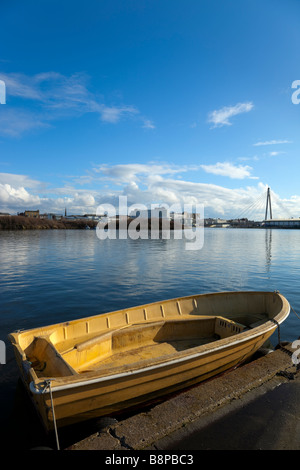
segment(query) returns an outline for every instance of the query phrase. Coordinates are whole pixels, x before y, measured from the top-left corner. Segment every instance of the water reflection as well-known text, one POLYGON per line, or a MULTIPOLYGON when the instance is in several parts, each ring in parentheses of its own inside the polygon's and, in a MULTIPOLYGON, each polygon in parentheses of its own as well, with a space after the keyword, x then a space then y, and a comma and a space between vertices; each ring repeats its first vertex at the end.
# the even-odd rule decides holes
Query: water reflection
POLYGON ((95 231, 52 231, 0 232, 0 299, 2 303, 2 327, 5 316, 7 326, 13 327, 17 324, 33 326, 102 312, 140 303, 201 292, 254 289, 289 290, 298 279, 300 248, 300 231, 240 229, 205 229, 203 249, 192 251, 185 250, 185 239, 133 240, 129 238, 120 240, 98 240, 95 231))
POLYGON ((271 267, 272 247, 272 235, 273 231, 269 229, 269 230, 267 229, 265 233, 266 252, 266 268, 267 272, 269 272, 271 267))

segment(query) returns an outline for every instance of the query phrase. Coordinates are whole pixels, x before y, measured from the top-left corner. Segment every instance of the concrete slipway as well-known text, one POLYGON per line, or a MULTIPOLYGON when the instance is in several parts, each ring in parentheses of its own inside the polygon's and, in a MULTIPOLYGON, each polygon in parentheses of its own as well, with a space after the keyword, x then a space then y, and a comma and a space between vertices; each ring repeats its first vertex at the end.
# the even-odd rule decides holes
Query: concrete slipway
POLYGON ((265 450, 300 450, 300 368, 292 362, 292 354, 297 350, 289 343, 236 369, 180 393, 147 409, 122 420, 102 418, 98 422, 98 432, 70 446, 67 450, 105 450, 109 451, 134 450, 165 450, 169 451, 217 449, 246 450, 260 449, 265 450))

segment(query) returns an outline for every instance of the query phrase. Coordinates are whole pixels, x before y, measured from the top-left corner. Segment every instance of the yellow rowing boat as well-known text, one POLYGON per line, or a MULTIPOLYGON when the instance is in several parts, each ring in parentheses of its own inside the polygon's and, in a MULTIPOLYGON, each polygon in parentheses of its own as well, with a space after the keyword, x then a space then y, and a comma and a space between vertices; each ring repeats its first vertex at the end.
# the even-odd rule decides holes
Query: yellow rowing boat
POLYGON ((9 337, 13 345, 21 375, 46 428, 51 430, 55 425, 62 426, 98 416, 108 415, 148 401, 207 379, 247 360, 262 346, 275 330, 289 316, 290 308, 288 301, 278 292, 225 292, 198 295, 168 300, 25 331, 11 333, 9 337))

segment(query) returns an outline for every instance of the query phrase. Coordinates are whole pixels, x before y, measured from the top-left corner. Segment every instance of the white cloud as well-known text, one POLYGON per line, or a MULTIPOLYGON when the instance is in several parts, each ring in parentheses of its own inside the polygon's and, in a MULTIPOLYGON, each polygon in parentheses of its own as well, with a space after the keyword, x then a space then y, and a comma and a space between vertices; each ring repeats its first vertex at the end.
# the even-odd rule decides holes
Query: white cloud
POLYGON ((14 208, 22 207, 24 204, 32 206, 33 205, 40 205, 40 200, 39 196, 32 195, 23 187, 16 187, 18 188, 13 187, 9 184, 0 184, 0 203, 4 210, 7 208, 11 208, 16 209, 14 208))
POLYGON ((6 212, 13 213, 22 212, 27 209, 38 209, 42 212, 50 212, 63 213, 66 207, 75 213, 80 213, 82 214, 91 210, 95 211, 97 206, 96 197, 99 194, 89 190, 79 190, 70 186, 68 187, 51 189, 48 184, 32 179, 26 175, 4 173, 0 173, 0 212, 6 212), (40 196, 46 192, 47 196, 40 196))
POLYGON ((232 117, 239 114, 251 111, 254 107, 253 102, 247 102, 245 103, 239 103, 234 106, 230 106, 221 108, 221 109, 210 112, 208 118, 208 122, 212 123, 214 127, 221 127, 225 125, 232 125, 232 123, 228 120, 232 117))
POLYGON ((144 125, 141 127, 151 129, 155 129, 155 126, 152 121, 146 119, 145 121, 144 119, 144 125))
MULTIPOLYGON (((171 206, 178 203, 181 207, 185 204, 204 204, 207 216, 231 217, 255 201, 260 195, 264 187, 261 183, 256 187, 251 187, 236 189, 232 189, 212 184, 179 179, 179 175, 190 171, 194 171, 202 167, 190 167, 186 165, 181 167, 167 164, 150 163, 146 164, 103 165, 95 169, 96 176, 117 186, 117 191, 110 188, 99 196, 102 203, 118 204, 118 196, 122 195, 127 197, 128 205, 143 204, 149 206, 153 203, 167 204, 171 206)), ((226 174, 235 172, 236 176, 242 178, 251 177, 250 167, 236 167, 231 164, 223 165, 223 170, 226 174)), ((262 209, 261 218, 265 209, 265 204, 262 209)))
POLYGON ((269 141, 261 141, 254 144, 252 145, 257 146, 275 145, 280 144, 290 144, 294 142, 287 140, 271 140, 269 141))
POLYGON ((276 151, 272 151, 268 153, 270 154, 268 155, 273 156, 275 156, 286 153, 284 152, 276 151))
POLYGON ((6 107, 2 106, 4 107, 0 107, 0 134, 5 135, 13 137, 18 137, 23 134, 27 132, 36 130, 42 128, 48 128, 52 125, 44 119, 46 118, 38 112, 35 113, 31 111, 24 109, 18 108, 12 109, 7 106, 6 107))
POLYGON ((116 184, 122 184, 126 182, 138 181, 147 179, 147 181, 155 180, 160 175, 170 175, 182 173, 194 168, 196 167, 183 166, 179 167, 175 165, 151 163, 147 164, 134 164, 121 164, 112 166, 102 165, 94 168, 95 173, 97 173, 99 178, 103 180, 108 180, 112 181, 116 184))
POLYGON ((15 73, 7 74, 1 73, 1 78, 4 80, 9 96, 15 96, 23 98, 31 99, 36 100, 42 100, 42 95, 41 91, 36 85, 36 80, 23 74, 19 74, 15 73))
POLYGON ((26 175, 13 174, 9 173, 0 173, 0 184, 7 184, 16 187, 22 187, 31 188, 31 189, 44 187, 44 185, 40 182, 36 180, 34 180, 30 178, 26 175))
POLYGON ((102 120, 109 123, 116 123, 120 120, 122 116, 126 115, 134 115, 139 113, 137 109, 132 106, 110 107, 104 106, 99 109, 101 117, 102 120))
POLYGON ((228 162, 219 162, 212 165, 201 165, 201 168, 208 173, 229 177, 233 179, 241 179, 248 178, 257 179, 257 177, 251 176, 251 172, 252 168, 247 165, 243 166, 243 165, 236 166, 228 162))
MULTIPOLYGON (((171 206, 176 204, 183 208, 183 206, 188 204, 193 205, 200 204, 204 205, 206 217, 232 217, 241 212, 252 203, 260 196, 262 190, 262 186, 232 189, 212 184, 179 180, 163 178, 161 180, 148 185, 143 189, 130 186, 122 193, 128 197, 128 203, 133 205, 138 202, 148 205, 154 202, 164 204, 171 206)), ((265 208, 265 204, 260 215, 262 219, 265 208)))
POLYGON ((7 74, 0 73, 0 79, 4 80, 6 86, 8 106, 2 107, 0 117, 0 133, 12 136, 17 136, 35 128, 48 127, 56 120, 74 117, 79 117, 87 113, 93 113, 99 116, 101 121, 114 124, 119 122, 121 118, 137 118, 143 127, 154 128, 154 124, 140 115, 139 110, 134 106, 121 103, 110 105, 105 103, 103 97, 91 92, 88 87, 88 77, 84 74, 77 73, 70 76, 65 76, 56 72, 46 72, 30 76, 15 73, 7 74), (14 108, 12 97, 18 98, 18 108, 14 108), (30 100, 30 112, 27 108, 30 100))

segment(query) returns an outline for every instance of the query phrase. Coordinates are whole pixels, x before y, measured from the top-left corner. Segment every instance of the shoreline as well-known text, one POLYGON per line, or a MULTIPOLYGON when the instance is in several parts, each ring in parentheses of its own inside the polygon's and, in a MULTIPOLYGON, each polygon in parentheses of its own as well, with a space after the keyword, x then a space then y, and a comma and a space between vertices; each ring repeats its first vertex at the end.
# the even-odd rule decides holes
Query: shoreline
MULTIPOLYGON (((15 215, 0 216, 0 231, 31 230, 78 230, 91 229, 95 230, 99 222, 98 220, 88 219, 84 220, 84 218, 71 220, 69 219, 63 218, 59 220, 30 217, 15 215)), ((247 224, 234 224, 225 226, 219 225, 211 225, 205 224, 200 227, 208 229, 219 229, 223 228, 230 229, 272 229, 299 230, 300 227, 294 226, 266 226, 250 222, 247 224)), ((156 219, 148 219, 148 224, 147 229, 151 231, 151 220, 154 224, 154 229, 161 231, 166 230, 172 230, 170 231, 196 228, 193 226, 187 226, 179 224, 178 221, 174 222, 174 220, 156 219)), ((135 225, 134 221, 137 219, 128 217, 126 222, 123 220, 116 219, 115 221, 111 221, 113 227, 109 227, 109 222, 102 226, 102 229, 112 228, 117 230, 122 229, 132 229, 137 231, 141 231, 145 228, 138 229, 139 223, 135 225), (134 227, 129 226, 133 222, 134 227)))
MULTIPOLYGON (((81 219, 70 220, 63 218, 61 220, 45 219, 21 216, 0 216, 0 231, 23 230, 68 229, 78 229, 82 230, 87 228, 92 229, 96 229, 99 221, 88 219, 87 220, 81 219)), ((175 224, 173 220, 169 221, 166 225, 166 221, 160 219, 155 222, 155 227, 160 230, 167 229, 173 230, 178 229, 183 229, 184 225, 175 224)), ((130 223, 136 219, 128 217, 126 223, 127 229, 130 229, 130 223)), ((117 231, 119 228, 119 220, 117 219, 114 224, 117 231)), ((151 229, 151 219, 148 220, 148 229, 151 229)), ((101 228, 105 229, 108 228, 109 222, 101 228)), ((122 229, 125 224, 122 220, 122 229)))
POLYGON ((21 230, 29 230, 62 229, 86 229, 87 225, 90 228, 95 228, 97 224, 94 220, 69 220, 65 219, 59 220, 45 219, 29 217, 21 216, 0 216, 0 231, 21 230))

